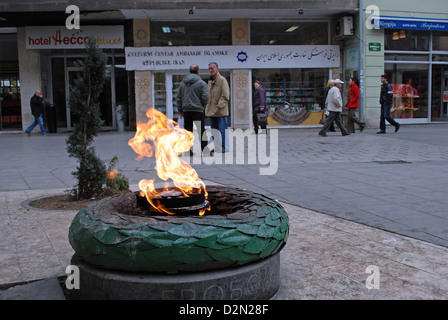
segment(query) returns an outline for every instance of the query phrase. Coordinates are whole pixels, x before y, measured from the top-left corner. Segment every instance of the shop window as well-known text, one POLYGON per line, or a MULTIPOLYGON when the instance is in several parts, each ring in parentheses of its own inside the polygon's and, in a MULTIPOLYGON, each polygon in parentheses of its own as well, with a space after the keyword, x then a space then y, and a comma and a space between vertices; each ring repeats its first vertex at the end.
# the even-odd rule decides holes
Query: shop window
POLYGON ((410 61, 408 62, 415 61, 429 61, 429 54, 404 54, 398 53, 400 54, 394 53, 385 53, 384 57, 385 61, 410 61))
POLYGON ((252 83, 257 80, 261 82, 266 92, 266 102, 269 115, 269 125, 299 125, 318 124, 319 120, 319 116, 324 105, 323 94, 324 89, 328 80, 328 69, 252 69, 252 83), (312 116, 315 112, 317 115, 312 116))
POLYGON ((385 50, 415 51, 429 51, 429 31, 410 30, 392 29, 385 29, 385 50))
POLYGON ((4 34, 0 36, 0 130, 4 129, 15 128, 13 129, 21 128, 22 123, 21 110, 20 86, 18 60, 17 39, 17 34, 4 34))
POLYGON ((251 45, 328 45, 328 22, 303 22, 299 23, 296 21, 294 22, 251 22, 250 27, 250 31, 251 37, 250 41, 251 45))
POLYGON ((448 51, 448 32, 433 32, 433 38, 432 40, 433 50, 442 51, 448 51))
POLYGON ((150 46, 202 46, 225 45, 232 45, 231 26, 231 21, 212 21, 208 22, 204 21, 200 22, 172 21, 161 22, 157 21, 155 22, 151 22, 150 29, 150 46))
POLYGON ((393 104, 391 112, 391 116, 396 119, 405 118, 428 118, 428 70, 429 66, 425 64, 385 64, 385 70, 389 77, 389 83, 392 85, 394 92, 393 104))

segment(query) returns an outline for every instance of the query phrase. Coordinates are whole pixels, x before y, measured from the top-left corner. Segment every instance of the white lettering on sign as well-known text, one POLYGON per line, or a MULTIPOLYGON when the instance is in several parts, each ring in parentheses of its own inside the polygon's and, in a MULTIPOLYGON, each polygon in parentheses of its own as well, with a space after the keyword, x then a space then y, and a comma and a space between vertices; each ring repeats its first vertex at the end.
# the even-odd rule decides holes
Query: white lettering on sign
POLYGON ((117 49, 124 48, 124 31, 123 26, 84 26, 78 30, 69 30, 64 27, 26 27, 26 49, 84 49, 89 36, 93 36, 96 40, 100 48, 112 48, 117 49))

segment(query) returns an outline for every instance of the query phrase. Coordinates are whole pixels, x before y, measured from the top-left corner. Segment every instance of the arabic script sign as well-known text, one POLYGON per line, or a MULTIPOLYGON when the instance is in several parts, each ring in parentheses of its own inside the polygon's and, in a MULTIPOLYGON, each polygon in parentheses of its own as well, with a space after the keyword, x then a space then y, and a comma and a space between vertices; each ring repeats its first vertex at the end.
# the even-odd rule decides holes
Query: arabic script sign
POLYGON ((231 69, 286 68, 335 68, 340 67, 340 48, 336 45, 320 45, 316 46, 230 46, 208 47, 144 47, 140 48, 132 47, 126 47, 126 70, 164 70, 187 69, 193 64, 198 64, 201 69, 207 69, 210 62, 217 62, 220 68, 231 69))

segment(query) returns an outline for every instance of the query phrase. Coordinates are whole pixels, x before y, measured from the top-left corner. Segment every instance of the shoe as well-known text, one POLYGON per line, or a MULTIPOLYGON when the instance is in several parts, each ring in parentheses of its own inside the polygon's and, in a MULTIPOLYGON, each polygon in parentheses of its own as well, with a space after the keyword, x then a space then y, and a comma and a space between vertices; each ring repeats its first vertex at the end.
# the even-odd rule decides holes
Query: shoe
POLYGON ((25 131, 25 133, 29 136, 31 136, 30 133, 31 132, 25 131))
POLYGON ((377 134, 384 134, 387 132, 380 130, 382 131, 378 131, 377 134))
POLYGON ((325 137, 329 136, 325 133, 318 132, 320 133, 317 133, 321 136, 325 137))
POLYGON ((49 134, 47 133, 45 134, 41 135, 43 136, 49 136, 49 134))
POLYGON ((398 131, 401 125, 398 123, 397 124, 395 127, 395 132, 399 132, 398 131))
POLYGON ((336 132, 336 130, 335 129, 331 129, 328 131, 332 132, 336 132))
POLYGON ((342 133, 342 136, 346 136, 350 135, 350 133, 342 133))
POLYGON ((365 126, 360 126, 360 132, 364 132, 363 131, 365 128, 365 126))

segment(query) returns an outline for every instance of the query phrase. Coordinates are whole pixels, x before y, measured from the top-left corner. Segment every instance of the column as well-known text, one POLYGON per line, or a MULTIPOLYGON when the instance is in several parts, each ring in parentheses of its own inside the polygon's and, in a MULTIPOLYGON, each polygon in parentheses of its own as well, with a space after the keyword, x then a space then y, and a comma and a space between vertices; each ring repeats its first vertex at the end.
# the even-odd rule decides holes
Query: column
MULTIPOLYGON (((135 89, 135 103, 136 121, 139 122, 141 121, 146 122, 147 118, 145 114, 147 109, 152 106, 152 71, 135 71, 134 75, 135 89)), ((133 33, 134 47, 150 47, 150 24, 149 20, 133 20, 133 33)))
MULTIPOLYGON (((246 129, 251 127, 252 123, 251 116, 252 113, 251 84, 250 70, 246 69, 232 70, 232 86, 233 92, 232 96, 233 116, 233 127, 236 128, 246 129)), ((249 23, 247 19, 232 19, 232 45, 249 45, 249 23)))

